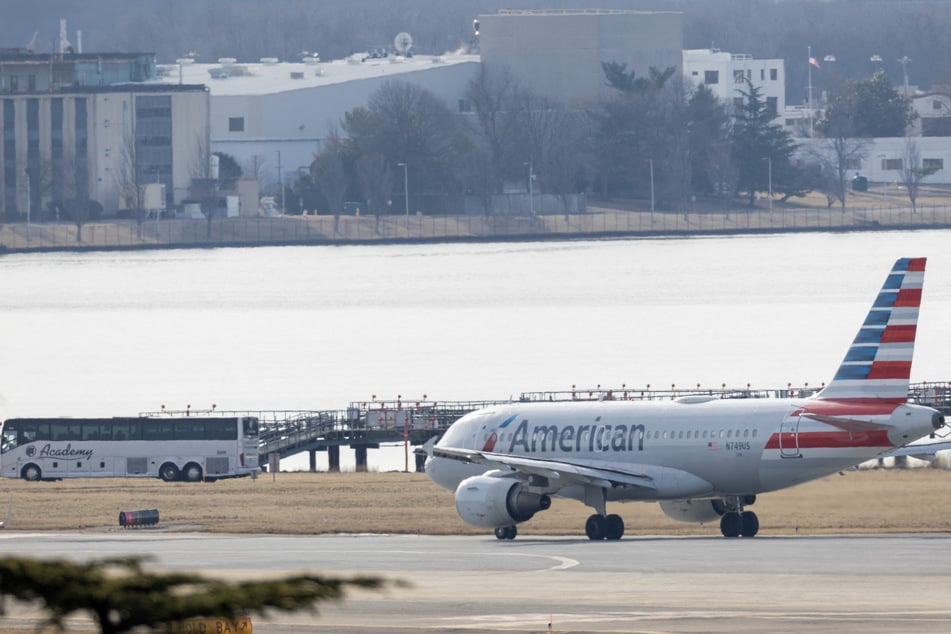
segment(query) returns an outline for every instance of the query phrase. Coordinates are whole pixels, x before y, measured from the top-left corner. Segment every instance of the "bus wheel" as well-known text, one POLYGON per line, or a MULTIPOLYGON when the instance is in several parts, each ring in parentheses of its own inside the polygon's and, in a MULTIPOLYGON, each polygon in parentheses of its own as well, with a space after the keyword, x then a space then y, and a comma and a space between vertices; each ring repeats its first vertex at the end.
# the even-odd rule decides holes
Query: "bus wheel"
POLYGON ((184 467, 184 473, 186 481, 191 482, 198 482, 202 480, 202 474, 203 476, 202 468, 198 464, 190 463, 184 467))
POLYGON ((166 482, 171 482, 177 480, 179 476, 179 470, 173 463, 166 463, 160 468, 159 474, 161 479, 166 482))
POLYGON ((37 481, 41 480, 42 476, 41 469, 37 465, 33 464, 27 464, 22 470, 21 474, 23 479, 27 481, 37 481))

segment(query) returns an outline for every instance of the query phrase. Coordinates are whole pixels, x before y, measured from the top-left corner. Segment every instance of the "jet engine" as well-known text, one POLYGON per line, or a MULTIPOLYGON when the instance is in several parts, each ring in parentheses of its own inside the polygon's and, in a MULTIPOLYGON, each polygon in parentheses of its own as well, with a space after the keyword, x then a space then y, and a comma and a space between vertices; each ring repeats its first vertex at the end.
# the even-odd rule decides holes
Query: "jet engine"
POLYGON ((666 500, 660 502, 660 507, 667 516, 678 521, 692 523, 700 523, 718 521, 726 510, 720 499, 700 499, 694 500, 688 499, 686 500, 666 500))
POLYGON ((474 526, 486 528, 498 528, 529 520, 536 512, 548 509, 552 503, 549 496, 528 491, 522 483, 507 477, 496 477, 484 474, 464 479, 459 485, 455 494, 457 512, 463 520, 474 526))

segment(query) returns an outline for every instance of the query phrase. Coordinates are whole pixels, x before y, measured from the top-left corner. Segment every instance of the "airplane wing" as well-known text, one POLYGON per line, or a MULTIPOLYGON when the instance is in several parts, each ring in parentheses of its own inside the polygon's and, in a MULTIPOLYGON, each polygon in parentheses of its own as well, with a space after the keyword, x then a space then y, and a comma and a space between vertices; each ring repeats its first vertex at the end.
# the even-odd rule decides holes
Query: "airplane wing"
POLYGON ((908 456, 924 460, 934 460, 938 451, 951 450, 951 439, 945 441, 906 445, 882 455, 881 458, 908 456))
POLYGON ((482 465, 493 468, 506 469, 543 477, 556 481, 561 481, 562 486, 572 483, 580 483, 604 488, 623 487, 636 487, 655 490, 657 486, 652 476, 614 465, 596 467, 560 461, 540 459, 472 450, 443 447, 433 447, 433 455, 482 465))

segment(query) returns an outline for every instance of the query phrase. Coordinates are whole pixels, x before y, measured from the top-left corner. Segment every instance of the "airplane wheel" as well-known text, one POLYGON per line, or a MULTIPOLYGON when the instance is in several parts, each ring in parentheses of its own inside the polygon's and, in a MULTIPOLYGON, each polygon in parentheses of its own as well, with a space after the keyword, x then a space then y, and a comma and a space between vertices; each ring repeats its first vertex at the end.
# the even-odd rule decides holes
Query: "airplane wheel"
POLYGON ((586 522, 585 531, 589 539, 593 541, 602 540, 606 538, 607 534, 607 521, 605 517, 598 514, 595 514, 590 516, 586 522))
POLYGON ((758 518, 754 512, 747 511, 742 514, 741 519, 741 534, 745 537, 753 537, 758 533, 759 527, 759 523, 758 518))
POLYGON ((722 535, 725 537, 732 538, 738 537, 741 533, 742 529, 742 520, 740 515, 734 512, 730 512, 724 514, 721 518, 720 526, 722 535))
POLYGON ((618 515, 612 514, 606 516, 606 535, 605 539, 610 540, 619 540, 623 535, 625 529, 623 519, 618 515))
POLYGON ((512 525, 513 526, 500 527, 496 528, 494 532, 497 539, 502 540, 514 540, 517 534, 517 530, 516 526, 512 525))

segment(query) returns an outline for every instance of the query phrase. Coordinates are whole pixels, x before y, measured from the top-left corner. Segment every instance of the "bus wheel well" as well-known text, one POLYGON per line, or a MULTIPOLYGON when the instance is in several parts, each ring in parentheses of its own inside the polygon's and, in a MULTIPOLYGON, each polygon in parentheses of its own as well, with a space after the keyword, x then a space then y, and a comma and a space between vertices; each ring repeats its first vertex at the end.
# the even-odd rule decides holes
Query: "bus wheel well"
POLYGON ((38 481, 42 479, 42 472, 40 467, 34 463, 30 463, 21 468, 21 477, 27 481, 38 481))
POLYGON ((202 480, 203 472, 202 466, 195 462, 188 462, 183 469, 184 479, 189 482, 198 482, 202 480))
POLYGON ((159 477, 166 482, 171 482, 177 480, 180 474, 178 467, 173 462, 166 462, 159 468, 159 477))

